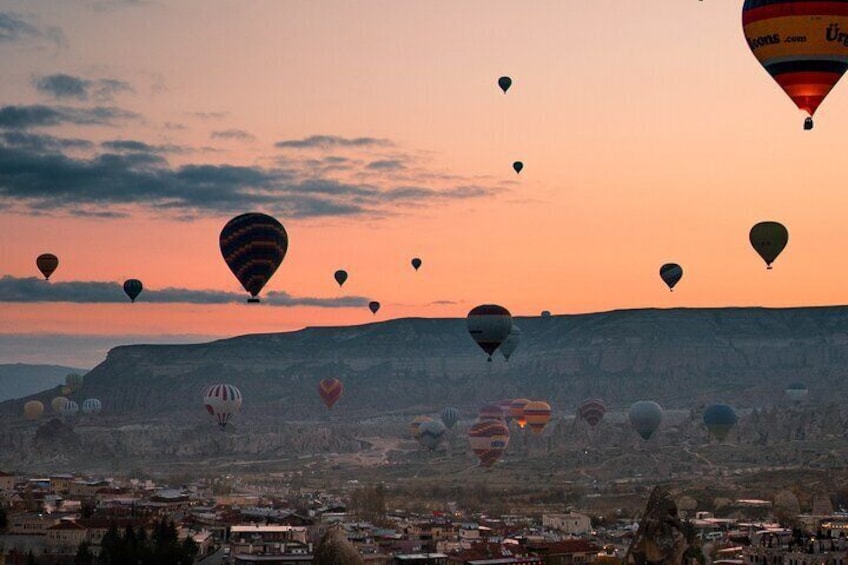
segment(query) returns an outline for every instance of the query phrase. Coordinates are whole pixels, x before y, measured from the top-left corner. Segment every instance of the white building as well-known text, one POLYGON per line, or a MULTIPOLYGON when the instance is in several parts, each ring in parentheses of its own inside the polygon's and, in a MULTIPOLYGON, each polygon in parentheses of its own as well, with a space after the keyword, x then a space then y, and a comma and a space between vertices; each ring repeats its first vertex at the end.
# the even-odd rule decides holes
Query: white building
POLYGON ((547 528, 569 534, 578 535, 587 533, 591 531, 591 520, 589 516, 584 514, 573 512, 558 514, 544 514, 542 518, 542 525, 547 528))

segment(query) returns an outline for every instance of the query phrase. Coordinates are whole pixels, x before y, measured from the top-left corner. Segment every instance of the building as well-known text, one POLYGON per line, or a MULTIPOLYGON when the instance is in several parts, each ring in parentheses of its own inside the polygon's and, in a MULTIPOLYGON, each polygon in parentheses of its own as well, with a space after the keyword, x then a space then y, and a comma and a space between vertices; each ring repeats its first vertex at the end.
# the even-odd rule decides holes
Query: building
POLYGON ((547 528, 569 534, 576 535, 588 534, 591 530, 591 519, 587 515, 575 512, 569 512, 560 514, 544 514, 542 518, 542 525, 547 528))

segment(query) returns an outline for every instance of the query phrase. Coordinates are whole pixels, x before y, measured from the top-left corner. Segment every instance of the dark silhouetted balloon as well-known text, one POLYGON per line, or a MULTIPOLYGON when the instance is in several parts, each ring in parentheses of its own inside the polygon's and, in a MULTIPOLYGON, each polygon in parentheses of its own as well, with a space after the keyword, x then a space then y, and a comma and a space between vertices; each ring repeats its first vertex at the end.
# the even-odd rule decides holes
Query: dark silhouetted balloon
POLYGON ((474 340, 488 355, 488 360, 491 361, 491 356, 509 335, 512 328, 512 318, 510 312, 502 306, 487 304, 475 307, 468 313, 466 322, 469 334, 474 340))
POLYGON ((508 91, 512 84, 511 78, 507 76, 503 76, 498 79, 498 84, 504 93, 508 91))
POLYGON ((521 340, 521 331, 519 327, 513 324, 508 336, 501 345, 498 350, 499 350, 508 362, 510 358, 519 345, 521 340))
POLYGON ((749 239, 752 246, 766 263, 768 269, 772 269, 772 264, 788 243, 788 231, 782 224, 772 221, 765 221, 756 224, 751 229, 749 235, 749 239))
POLYGON ((515 161, 513 164, 513 169, 514 169, 516 173, 520 173, 524 166, 523 162, 519 161, 515 161))
POLYGON ((629 419, 632 426, 644 440, 648 440, 660 425, 663 411, 660 405, 653 401, 637 401, 630 407, 629 414, 629 419))
POLYGON ((675 263, 666 263, 661 266, 659 272, 661 278, 668 287, 670 291, 673 291, 674 286, 679 282, 683 275, 682 267, 675 263))
POLYGON ((58 259, 56 255, 49 253, 38 255, 36 262, 37 267, 45 278, 45 280, 49 280, 49 278, 58 266, 58 259))
POLYGON ((137 279, 127 279, 123 284, 123 289, 126 294, 131 300, 133 303, 135 300, 143 290, 143 286, 141 281, 137 279))
POLYGON ((348 278, 348 273, 344 270, 338 270, 334 272, 334 277, 340 288, 345 282, 348 278))
POLYGON ((607 410, 605 405, 600 399, 588 399, 580 405, 577 411, 578 417, 583 419, 592 427, 597 426, 603 418, 607 410))
POLYGON ((411 260, 411 264, 416 271, 420 268, 422 264, 422 260, 421 259, 416 257, 411 260))
POLYGON ((286 231, 280 222, 273 217, 260 213, 246 213, 233 218, 225 225, 220 234, 219 241, 222 256, 232 272, 243 287, 251 296, 247 302, 259 302, 257 296, 273 275, 282 262, 287 252, 288 238, 286 231))
POLYGON ((379 310, 381 306, 379 302, 375 301, 371 301, 368 306, 370 311, 374 314, 376 315, 376 314, 379 310))
POLYGON ((342 395, 344 389, 343 384, 339 379, 333 378, 328 378, 320 381, 318 387, 319 394, 322 400, 329 410, 330 410, 342 395))
POLYGON ((737 422, 737 415, 735 410, 730 406, 726 404, 712 404, 705 409, 703 416, 703 420, 710 433, 720 441, 724 440, 731 429, 737 422))
POLYGON ((474 424, 469 431, 468 435, 471 448, 480 461, 480 465, 487 468, 492 466, 501 458, 509 443, 510 435, 509 429, 505 422, 501 420, 486 420, 474 424))
POLYGON ((551 312, 548 310, 543 310, 540 315, 541 315, 542 318, 550 318, 551 316, 551 312))
POLYGON ((780 0, 745 0, 742 10, 743 33, 750 48, 756 58, 774 80, 800 109, 810 115, 805 121, 804 129, 813 129, 812 117, 819 106, 848 68, 848 60, 840 43, 845 41, 842 35, 846 30, 840 28, 840 22, 844 27, 848 13, 848 3, 840 1, 780 0))

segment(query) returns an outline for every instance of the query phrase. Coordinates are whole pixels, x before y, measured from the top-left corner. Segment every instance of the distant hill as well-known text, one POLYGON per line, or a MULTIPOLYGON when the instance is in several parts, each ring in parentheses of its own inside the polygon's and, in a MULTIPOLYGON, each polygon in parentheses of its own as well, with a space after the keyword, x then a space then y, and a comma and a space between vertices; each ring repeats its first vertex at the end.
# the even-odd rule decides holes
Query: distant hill
POLYGON ((0 401, 22 398, 50 389, 65 382, 65 376, 71 373, 85 374, 88 370, 54 365, 5 364, 0 364, 0 401))

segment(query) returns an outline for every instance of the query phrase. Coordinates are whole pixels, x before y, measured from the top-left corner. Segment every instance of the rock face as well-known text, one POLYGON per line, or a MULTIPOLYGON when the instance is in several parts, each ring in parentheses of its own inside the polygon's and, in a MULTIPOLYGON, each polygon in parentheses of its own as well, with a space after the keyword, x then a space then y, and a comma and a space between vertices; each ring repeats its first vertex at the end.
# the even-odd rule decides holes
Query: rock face
MULTIPOLYGON (((507 363, 497 354, 491 364, 467 333, 465 319, 401 319, 359 326, 310 328, 295 332, 243 336, 197 345, 148 345, 116 347, 105 361, 86 374, 82 388, 71 399, 100 398, 104 410, 97 416, 79 415, 73 429, 83 440, 80 450, 120 460, 134 456, 163 458, 237 456, 272 457, 359 449, 358 437, 377 437, 373 429, 361 434, 349 427, 393 418, 408 421, 420 414, 438 415, 445 406, 456 406, 467 419, 483 404, 507 398, 546 399, 556 413, 544 437, 554 442, 583 428, 565 426, 565 420, 585 398, 601 398, 611 410, 597 429, 584 431, 592 441, 610 441, 610 422, 636 400, 655 399, 668 412, 657 435, 700 433, 700 408, 714 401, 731 402, 740 413, 740 422, 729 436, 733 441, 754 441, 766 446, 777 440, 808 439, 841 430, 842 413, 803 412, 804 406, 788 406, 784 391, 789 382, 803 381, 810 391, 805 405, 845 405, 845 379, 848 375, 848 307, 771 309, 752 308, 636 310, 585 315, 515 318, 522 331, 522 343, 507 363), (240 388, 245 402, 225 432, 220 433, 202 407, 202 392, 213 383, 232 383, 240 388), (324 406, 316 389, 319 381, 332 376, 344 382, 344 394, 331 411, 324 406), (688 417, 673 421, 669 409, 685 410, 688 417), (789 409, 798 413, 787 419, 789 409)), ((35 424, 22 420, 23 403, 35 397, 49 407, 52 392, 0 403, 0 455, 17 456, 32 443, 35 424)), ((632 430, 620 426, 621 441, 629 440, 632 430)))
POLYGON ((650 495, 643 518, 640 522, 638 530, 628 550, 625 562, 637 565, 653 564, 674 565, 690 565, 703 562, 703 556, 696 542, 694 529, 680 519, 674 499, 666 488, 657 485, 650 495))

